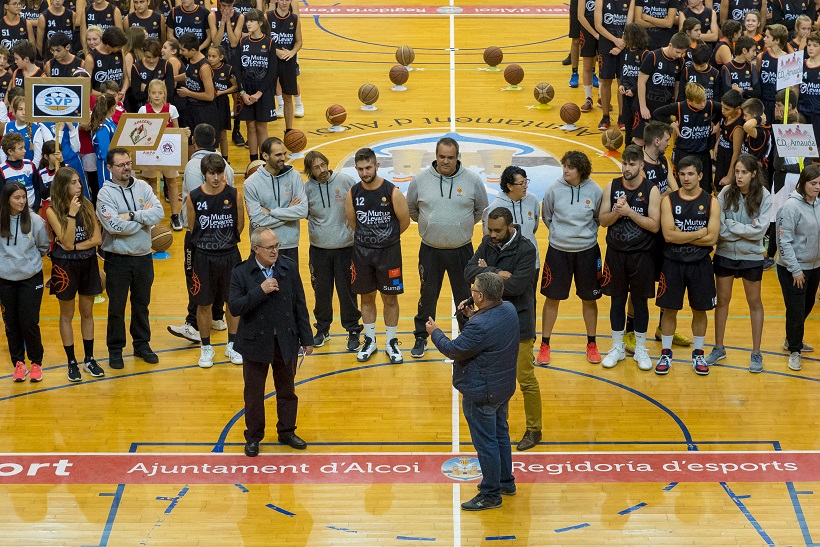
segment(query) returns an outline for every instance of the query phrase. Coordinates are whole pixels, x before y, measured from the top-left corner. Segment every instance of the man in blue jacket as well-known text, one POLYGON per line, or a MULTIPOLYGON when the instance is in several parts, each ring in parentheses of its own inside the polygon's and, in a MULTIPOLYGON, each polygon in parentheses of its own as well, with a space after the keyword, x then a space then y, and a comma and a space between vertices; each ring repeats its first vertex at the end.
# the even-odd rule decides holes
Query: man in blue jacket
POLYGON ((498 274, 487 272, 477 275, 471 287, 472 297, 477 310, 466 299, 458 308, 469 318, 459 336, 452 341, 439 329, 432 317, 427 320, 426 329, 437 349, 446 356, 454 360, 452 385, 463 395, 462 407, 477 454, 483 477, 477 496, 461 505, 463 510, 477 511, 502 507, 501 495, 514 495, 516 491, 512 469, 510 438, 507 420, 508 403, 515 391, 517 357, 519 340, 518 331, 518 315, 512 303, 502 301, 504 282, 498 274))

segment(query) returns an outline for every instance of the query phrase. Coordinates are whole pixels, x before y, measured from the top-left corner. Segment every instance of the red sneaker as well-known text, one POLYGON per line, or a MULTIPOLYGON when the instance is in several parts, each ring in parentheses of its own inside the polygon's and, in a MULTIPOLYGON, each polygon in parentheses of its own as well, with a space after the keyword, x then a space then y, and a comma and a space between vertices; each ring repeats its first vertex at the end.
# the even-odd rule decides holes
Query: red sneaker
POLYGON ((593 364, 597 364, 601 362, 602 358, 595 342, 591 342, 587 344, 586 353, 588 361, 593 364))
POLYGON ((550 347, 547 343, 542 342, 540 346, 538 354, 536 358, 536 363, 541 364, 549 364, 551 356, 550 355, 550 347))
POLYGON ((13 375, 13 382, 23 382, 28 373, 27 367, 24 362, 18 361, 15 365, 15 371, 13 375))
POLYGON ((41 365, 32 362, 32 367, 30 373, 30 382, 40 382, 42 379, 42 374, 41 365))
POLYGON ((625 131, 625 124, 621 122, 619 122, 618 125, 620 131, 625 131))
POLYGON ((591 111, 593 107, 593 103, 591 98, 587 98, 584 103, 580 106, 580 111, 584 113, 586 113, 591 111))

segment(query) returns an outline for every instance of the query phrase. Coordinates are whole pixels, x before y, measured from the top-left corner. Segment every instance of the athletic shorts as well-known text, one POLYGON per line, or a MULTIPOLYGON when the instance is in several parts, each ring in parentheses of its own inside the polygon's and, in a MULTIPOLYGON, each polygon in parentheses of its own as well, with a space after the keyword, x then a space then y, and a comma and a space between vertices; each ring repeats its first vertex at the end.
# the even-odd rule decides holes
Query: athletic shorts
POLYGON ((656 305, 661 308, 676 310, 683 309, 684 292, 688 293, 689 304, 692 310, 701 311, 706 311, 714 309, 716 305, 716 294, 714 274, 711 260, 708 256, 696 262, 688 263, 665 259, 657 291, 656 305))
POLYGON ((733 260, 716 254, 713 258, 713 266, 715 277, 726 277, 741 278, 753 282, 761 281, 763 276, 763 260, 733 260))
MULTIPOLYGON (((191 131, 193 137, 193 130, 198 124, 205 123, 214 126, 217 119, 217 113, 215 104, 212 100, 211 102, 193 103, 189 102, 185 109, 184 113, 181 117, 180 127, 188 127, 191 131)), ((215 129, 219 129, 217 126, 215 129)))
MULTIPOLYGON (((239 103, 242 106, 239 112, 239 119, 245 121, 269 122, 276 120, 274 92, 263 92, 261 97, 257 102, 250 105, 245 105, 240 96, 239 103)), ((244 81, 244 89, 247 94, 252 95, 267 85, 263 82, 251 81, 244 81)))
POLYGON ((599 62, 600 66, 599 71, 599 79, 609 80, 619 79, 621 73, 620 69, 621 65, 620 56, 609 53, 615 46, 612 42, 602 36, 598 41, 599 62))
POLYGON ((602 292, 608 296, 619 296, 629 294, 636 298, 642 298, 649 299, 655 295, 655 266, 653 253, 648 251, 624 252, 608 248, 606 252, 601 281, 602 292))
POLYGON ((598 40, 583 27, 581 27, 579 36, 580 56, 582 58, 595 58, 598 54, 597 47, 598 49, 598 40))
POLYGON ((96 254, 88 258, 76 260, 53 258, 52 263, 50 294, 56 295, 57 299, 67 301, 73 300, 77 294, 84 296, 94 296, 102 293, 102 286, 98 262, 96 254))
POLYGON ((597 243, 594 247, 583 251, 575 252, 566 252, 558 250, 550 246, 547 251, 541 281, 541 294, 552 300, 566 300, 569 296, 572 279, 575 278, 576 294, 581 300, 596 300, 602 296, 600 282, 602 274, 602 265, 600 249, 597 243))
MULTIPOLYGON (((640 108, 640 104, 637 95, 632 98, 633 102, 633 106, 634 116, 632 130, 632 137, 643 140, 643 134, 645 125, 649 120, 644 120, 641 115, 640 108)), ((662 105, 650 102, 647 102, 647 106, 651 114, 655 109, 662 105)))
POLYGON ((371 248, 354 245, 351 266, 351 287, 354 294, 369 294, 378 291, 384 294, 403 294, 401 244, 397 243, 387 248, 371 248))
POLYGON ((297 78, 298 65, 295 57, 287 61, 278 60, 277 75, 278 81, 284 95, 290 95, 294 96, 298 95, 297 78))
POLYGON ((572 39, 579 39, 580 35, 581 26, 577 16, 578 6, 578 0, 570 0, 569 15, 570 24, 569 27, 569 37, 572 39))
POLYGON ((198 306, 211 306, 217 298, 225 302, 228 302, 231 276, 233 268, 242 262, 240 251, 236 248, 221 254, 210 254, 197 249, 193 250, 192 265, 192 281, 189 291, 191 303, 198 306))

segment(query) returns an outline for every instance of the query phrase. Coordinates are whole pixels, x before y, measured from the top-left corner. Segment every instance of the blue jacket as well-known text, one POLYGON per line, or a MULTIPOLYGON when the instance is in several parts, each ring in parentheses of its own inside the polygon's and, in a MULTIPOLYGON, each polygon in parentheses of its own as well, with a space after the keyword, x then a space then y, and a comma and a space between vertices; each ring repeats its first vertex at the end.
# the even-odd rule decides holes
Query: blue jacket
POLYGON ((516 388, 516 367, 519 341, 518 317, 515 307, 510 302, 503 302, 498 305, 484 309, 469 319, 458 337, 452 341, 440 330, 433 331, 431 338, 438 350, 447 357, 454 360, 452 385, 466 398, 475 403, 503 403, 511 398, 516 388))

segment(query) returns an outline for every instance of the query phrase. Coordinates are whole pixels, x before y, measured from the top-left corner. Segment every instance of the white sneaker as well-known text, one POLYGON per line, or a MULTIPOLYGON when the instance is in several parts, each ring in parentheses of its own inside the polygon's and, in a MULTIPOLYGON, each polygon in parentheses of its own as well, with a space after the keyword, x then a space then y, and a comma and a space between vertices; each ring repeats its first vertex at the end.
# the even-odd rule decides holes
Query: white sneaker
POLYGON ((185 339, 192 343, 201 343, 200 333, 189 324, 185 323, 180 327, 169 325, 166 329, 173 335, 185 339))
POLYGON ((300 118, 304 117, 305 113, 304 105, 301 103, 296 103, 294 107, 294 115, 296 118, 300 118))
POLYGON ((198 366, 202 368, 211 368, 213 365, 213 360, 215 353, 211 345, 206 346, 201 346, 201 355, 198 362, 198 366))
MULTIPOLYGON (((803 341, 802 344, 801 353, 804 352, 813 352, 814 348, 803 341)), ((788 340, 784 338, 783 349, 788 352, 788 340)))
POLYGON ((222 319, 220 320, 212 320, 211 325, 211 329, 217 331, 223 331, 227 330, 227 325, 226 320, 222 319))
POLYGON ((277 105, 276 109, 275 110, 275 114, 278 119, 284 119, 284 106, 282 105, 277 105))
POLYGON ((801 358, 801 354, 798 352, 792 352, 789 357, 788 366, 790 370, 796 371, 800 371, 802 367, 801 358))
POLYGON ((640 370, 644 371, 648 371, 652 369, 653 365, 652 361, 648 354, 647 350, 645 346, 636 346, 635 351, 633 358, 637 363, 640 370))
POLYGON ((378 349, 375 340, 365 335, 363 344, 361 348, 357 354, 357 360, 360 362, 364 362, 368 361, 371 357, 378 349))
POLYGON ((613 345, 613 348, 609 351, 601 363, 604 368, 612 368, 616 366, 618 362, 625 359, 625 347, 623 344, 613 345))
POLYGON ((397 338, 392 338, 388 343, 386 349, 386 353, 390 359, 391 363, 396 364, 403 362, 403 356, 401 351, 398 346, 400 344, 397 338))
POLYGON ((233 349, 234 343, 232 342, 228 342, 226 347, 225 354, 226 358, 228 358, 233 364, 238 365, 243 365, 243 357, 238 352, 233 349))

